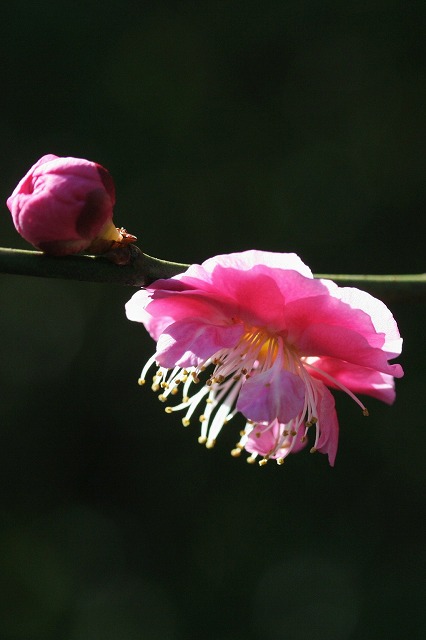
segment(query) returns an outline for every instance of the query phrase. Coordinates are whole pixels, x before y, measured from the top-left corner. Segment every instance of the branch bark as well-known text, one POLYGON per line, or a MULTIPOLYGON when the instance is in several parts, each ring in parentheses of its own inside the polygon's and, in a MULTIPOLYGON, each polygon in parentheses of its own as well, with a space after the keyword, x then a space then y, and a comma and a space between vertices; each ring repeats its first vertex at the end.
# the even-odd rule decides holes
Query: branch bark
MULTIPOLYGON (((39 251, 0 248, 0 273, 93 282, 109 283, 135 287, 148 286, 158 279, 169 278, 186 270, 189 265, 155 258, 143 253, 134 245, 127 246, 126 264, 117 264, 107 257, 83 255, 58 258, 49 256, 39 251)), ((315 277, 331 279, 340 285, 359 287, 381 298, 388 300, 426 300, 426 274, 377 275, 345 274, 315 274, 315 277)))
POLYGON ((79 281, 110 283, 136 287, 147 286, 156 280, 162 278, 169 278, 187 269, 189 265, 162 260, 144 254, 134 245, 129 245, 125 248, 129 252, 127 264, 118 265, 106 257, 98 256, 81 255, 61 257, 61 258, 49 256, 40 251, 36 251, 0 248, 0 272, 11 274, 51 278, 68 279, 79 281))

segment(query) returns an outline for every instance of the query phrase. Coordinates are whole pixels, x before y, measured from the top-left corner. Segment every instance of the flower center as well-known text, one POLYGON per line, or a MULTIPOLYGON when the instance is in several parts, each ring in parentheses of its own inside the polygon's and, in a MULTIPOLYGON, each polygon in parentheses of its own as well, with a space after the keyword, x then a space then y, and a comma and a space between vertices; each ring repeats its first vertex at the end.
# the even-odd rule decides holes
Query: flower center
POLYGON ((231 375, 235 381, 244 375, 246 379, 272 368, 279 369, 283 368, 299 376, 302 360, 296 350, 279 335, 272 335, 262 329, 254 328, 245 333, 238 344, 232 349, 223 349, 219 351, 200 366, 201 371, 210 364, 215 365, 215 369, 206 384, 221 383, 231 375))

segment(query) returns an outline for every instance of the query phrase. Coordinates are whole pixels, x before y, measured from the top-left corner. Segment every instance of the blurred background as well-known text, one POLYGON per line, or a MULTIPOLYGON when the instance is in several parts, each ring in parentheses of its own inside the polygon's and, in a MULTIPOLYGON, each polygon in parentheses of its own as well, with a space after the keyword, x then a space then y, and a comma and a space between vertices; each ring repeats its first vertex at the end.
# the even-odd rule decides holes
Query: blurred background
MULTIPOLYGON (((140 369, 155 347, 142 326, 126 321, 123 308, 133 291, 122 287, 1 275, 0 280, 0 639, 7 640, 369 640, 425 637, 425 422, 418 405, 425 392, 423 353, 424 302, 389 300, 406 343, 401 362, 407 375, 397 383, 397 403, 391 408, 369 399, 370 419, 366 420, 349 399, 336 393, 341 433, 336 467, 330 468, 324 456, 301 452, 283 465, 251 466, 230 456, 238 425, 223 434, 212 452, 197 444, 197 426, 182 429, 179 416, 166 416, 153 393, 136 385, 140 369)), ((199 262, 215 254, 252 248, 297 252, 316 273, 411 273, 424 271, 425 204, 426 3, 385 0, 332 1, 298 0, 176 2, 16 0, 2 7, 0 137, 1 246, 27 247, 14 230, 5 201, 30 166, 45 153, 89 158, 109 168, 117 187, 116 223, 139 237, 139 246, 150 255, 183 262, 199 262)))

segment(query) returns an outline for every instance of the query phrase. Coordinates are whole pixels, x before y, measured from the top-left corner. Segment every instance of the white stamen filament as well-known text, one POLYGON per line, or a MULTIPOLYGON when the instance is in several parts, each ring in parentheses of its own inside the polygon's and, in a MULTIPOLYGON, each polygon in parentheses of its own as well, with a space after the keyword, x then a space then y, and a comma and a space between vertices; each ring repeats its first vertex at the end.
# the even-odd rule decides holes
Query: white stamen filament
MULTIPOLYGON (((163 367, 158 368, 152 388, 156 391, 162 389, 159 398, 164 402, 177 393, 179 388, 182 392, 182 402, 174 406, 166 406, 166 413, 186 410, 182 423, 187 426, 197 407, 205 400, 204 411, 200 417, 201 427, 199 441, 209 448, 213 446, 223 426, 231 420, 236 412, 236 405, 239 393, 247 378, 272 369, 279 371, 284 369, 300 377, 304 384, 305 392, 303 407, 299 414, 295 416, 286 424, 279 423, 273 446, 262 458, 258 464, 264 465, 272 457, 277 459, 278 464, 282 464, 286 456, 291 453, 298 441, 306 438, 310 427, 315 426, 315 441, 311 451, 315 451, 320 437, 321 427, 318 408, 320 401, 320 392, 319 381, 310 375, 308 369, 312 369, 349 395, 361 408, 366 416, 367 410, 360 400, 348 389, 333 377, 312 364, 310 358, 300 357, 295 349, 286 343, 282 336, 271 335, 261 329, 248 329, 240 341, 233 349, 222 349, 198 366, 184 369, 176 365, 171 372, 163 367), (205 368, 214 365, 212 374, 198 391, 190 396, 191 385, 196 384, 205 368)), ((248 420, 236 448, 231 451, 235 458, 248 442, 249 436, 254 430, 262 435, 277 424, 276 420, 266 423, 257 424, 248 420)), ((142 370, 139 382, 143 385, 148 370, 155 362, 155 354, 147 362, 142 370)), ((259 453, 255 452, 250 455, 248 462, 254 462, 259 453)))
POLYGON ((335 378, 321 369, 317 367, 306 361, 305 360, 304 365, 307 366, 317 372, 322 376, 334 384, 352 398, 361 408, 364 414, 364 415, 368 415, 368 411, 364 404, 360 401, 358 397, 353 393, 344 385, 335 378))

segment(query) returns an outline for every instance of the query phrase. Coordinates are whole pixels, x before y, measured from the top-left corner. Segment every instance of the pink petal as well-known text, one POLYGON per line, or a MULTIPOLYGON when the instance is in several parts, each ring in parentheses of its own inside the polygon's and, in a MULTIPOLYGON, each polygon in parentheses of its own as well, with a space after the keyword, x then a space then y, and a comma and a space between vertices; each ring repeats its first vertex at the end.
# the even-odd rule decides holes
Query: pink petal
POLYGON ((261 373, 255 374, 244 383, 241 389, 237 403, 237 408, 246 418, 255 422, 271 422, 277 418, 279 422, 286 423, 299 414, 303 409, 305 394, 305 386, 300 377, 283 369, 276 371, 272 368, 261 373))
MULTIPOLYGON (((236 314, 248 324, 256 326, 260 325, 267 330, 280 330, 284 329, 283 320, 283 314, 285 302, 279 288, 274 280, 254 266, 252 271, 241 273, 231 269, 227 269, 220 291, 225 294, 227 298, 233 301, 236 307, 236 314)), ((218 275, 216 270, 214 276, 218 275)))
POLYGON ((173 317, 165 315, 153 315, 148 312, 147 308, 152 299, 152 291, 145 289, 141 289, 136 292, 126 304, 125 307, 126 315, 128 319, 136 322, 143 323, 145 327, 153 339, 157 340, 161 334, 168 326, 174 322, 173 317))
POLYGON ((311 270, 302 261, 297 254, 291 253, 278 253, 255 250, 249 250, 244 252, 220 255, 216 256, 205 261, 201 264, 206 273, 212 273, 216 270, 218 265, 224 268, 236 269, 240 272, 248 271, 257 266, 263 267, 266 271, 271 269, 290 270, 296 271, 308 278, 313 278, 311 270))
POLYGON ((248 452, 265 456, 269 456, 273 459, 284 458, 290 453, 296 453, 306 446, 307 440, 303 440, 304 429, 300 427, 296 436, 287 435, 286 442, 288 446, 279 448, 275 453, 271 453, 281 439, 286 426, 285 424, 281 424, 276 420, 269 424, 262 425, 257 423, 248 436, 245 448, 248 452))
POLYGON ((219 264, 212 273, 212 283, 221 294, 234 301, 238 305, 239 315, 245 322, 257 326, 261 326, 269 331, 286 331, 286 305, 293 300, 305 296, 311 296, 324 293, 325 289, 321 282, 305 276, 295 271, 280 269, 272 269, 261 264, 255 266, 249 271, 240 271, 230 268, 224 268, 219 264))
POLYGON ((394 377, 369 368, 363 367, 329 357, 322 357, 311 360, 316 370, 308 369, 311 376, 322 380, 327 385, 337 389, 340 387, 332 383, 329 378, 322 377, 318 370, 323 371, 356 394, 365 394, 376 398, 388 404, 392 404, 395 399, 395 388, 394 377))
POLYGON ((398 377, 403 375, 401 367, 387 363, 390 355, 381 348, 385 342, 386 336, 381 333, 377 333, 372 321, 365 311, 353 309, 348 305, 333 297, 321 295, 316 298, 306 298, 286 305, 286 318, 288 329, 288 341, 297 346, 300 355, 311 356, 328 356, 380 371, 398 377))
POLYGON ((316 448, 320 452, 328 455, 330 465, 334 467, 334 464, 337 452, 339 432, 339 428, 337 416, 335 408, 335 402, 332 394, 325 386, 321 384, 320 393, 320 399, 317 406, 318 412, 318 420, 317 427, 320 433, 316 448))
POLYGON ((338 287, 334 282, 321 280, 329 289, 333 296, 335 296, 355 310, 362 310, 369 315, 377 333, 384 335, 385 341, 382 347, 388 353, 390 358, 394 357, 400 354, 402 349, 402 340, 400 336, 397 324, 391 312, 383 302, 364 291, 357 288, 349 287, 338 287))
POLYGON ((240 325, 234 325, 218 326, 196 318, 176 322, 167 327, 158 340, 157 346, 156 359, 161 366, 171 368, 175 366, 186 367, 197 366, 224 348, 232 349, 240 340, 244 332, 244 327, 240 325))
POLYGON ((305 332, 301 335, 297 344, 301 354, 308 354, 314 356, 326 356, 342 360, 353 364, 372 369, 397 377, 402 377, 403 371, 400 365, 388 363, 388 355, 379 348, 371 348, 364 337, 352 330, 336 326, 332 327, 314 323, 306 328, 305 332))
POLYGON ((174 293, 155 291, 152 296, 152 301, 147 311, 153 315, 166 315, 174 318, 175 321, 187 318, 200 318, 217 323, 229 324, 233 322, 233 317, 237 318, 237 310, 235 304, 219 294, 214 295, 200 291, 194 290, 190 290, 174 293))
MULTIPOLYGON (((273 330, 284 330, 286 326, 283 322, 285 301, 301 295, 313 295, 326 290, 319 280, 314 280, 310 269, 294 254, 278 254, 259 251, 248 251, 243 253, 218 256, 208 260, 201 265, 191 265, 186 272, 172 278, 188 289, 195 289, 235 304, 240 318, 248 323, 260 325, 273 330)), ((154 287, 160 289, 167 285, 163 282, 154 283, 154 287)))

